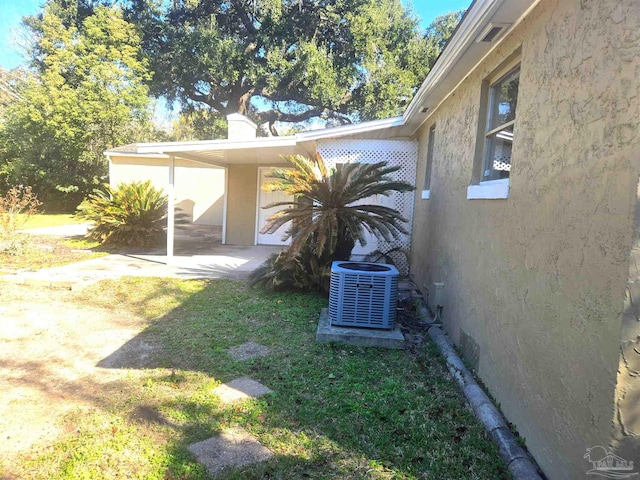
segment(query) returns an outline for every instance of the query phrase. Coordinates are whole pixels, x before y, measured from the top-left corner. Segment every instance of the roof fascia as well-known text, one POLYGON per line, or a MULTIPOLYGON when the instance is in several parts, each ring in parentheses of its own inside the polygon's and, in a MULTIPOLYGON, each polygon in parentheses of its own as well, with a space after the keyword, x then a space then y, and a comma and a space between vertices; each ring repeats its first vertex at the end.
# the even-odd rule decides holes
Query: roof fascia
POLYGON ((472 45, 480 32, 486 25, 501 4, 503 0, 476 0, 463 19, 459 27, 430 71, 416 94, 403 114, 405 123, 419 111, 424 100, 434 85, 449 72, 470 45, 472 45))
POLYGON ((152 144, 138 144, 138 153, 163 153, 167 154, 185 152, 192 152, 212 150, 224 150, 245 149, 271 147, 296 146, 296 138, 291 136, 281 137, 267 137, 238 141, 221 140, 190 142, 171 142, 152 144))
POLYGON ((305 132, 301 132, 295 135, 296 139, 300 141, 306 141, 345 136, 351 135, 404 125, 404 118, 401 116, 382 119, 330 128, 324 129, 313 130, 305 132))
MULTIPOLYGON (((528 6, 519 18, 517 18, 505 32, 501 33, 499 38, 486 53, 481 56, 453 88, 449 89, 448 93, 440 98, 438 102, 430 109, 429 114, 418 122, 417 126, 412 129, 409 136, 413 136, 416 132, 440 106, 464 81, 487 58, 527 16, 542 0, 531 0, 528 6)), ((430 72, 404 113, 403 118, 406 125, 410 124, 412 117, 419 113, 423 104, 441 77, 444 77, 455 63, 462 55, 465 51, 462 51, 455 60, 447 62, 447 71, 442 67, 438 67, 439 71, 433 74, 438 76, 435 80, 432 76, 432 72, 436 69, 440 57, 430 72)), ((476 22, 473 31, 466 32, 466 40, 471 42, 464 49, 471 45, 486 26, 481 22, 476 22)), ((489 0, 485 3, 491 3, 494 8, 489 11, 491 13, 483 15, 483 22, 490 21, 492 17, 503 2, 500 0, 489 0)), ((441 57, 450 56, 445 49, 441 57)), ((478 0, 472 6, 482 3, 478 0)))
POLYGON ((169 155, 160 154, 156 153, 144 153, 132 152, 114 151, 108 150, 103 152, 104 156, 119 157, 136 157, 159 158, 169 158, 169 155))

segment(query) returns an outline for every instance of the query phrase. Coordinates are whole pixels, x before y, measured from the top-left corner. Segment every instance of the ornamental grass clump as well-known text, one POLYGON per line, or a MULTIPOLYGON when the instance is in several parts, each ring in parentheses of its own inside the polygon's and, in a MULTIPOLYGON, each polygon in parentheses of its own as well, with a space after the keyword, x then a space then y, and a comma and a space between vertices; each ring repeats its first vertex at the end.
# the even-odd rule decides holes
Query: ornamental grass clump
POLYGON ((40 202, 30 186, 20 186, 9 189, 5 195, 0 197, 0 238, 13 238, 18 230, 25 224, 32 215, 36 213, 38 208, 43 203, 40 202))
POLYGON ((88 229, 87 238, 94 240, 106 245, 137 247, 150 247, 162 244, 166 226, 168 198, 161 190, 154 187, 150 181, 141 182, 136 181, 129 183, 121 183, 115 189, 108 185, 104 185, 104 191, 98 189, 79 205, 77 216, 94 224, 88 229))
POLYGON ((17 186, 8 190, 4 196, 0 196, 0 256, 5 256, 19 257, 29 250, 30 244, 30 239, 28 235, 20 234, 19 230, 37 210, 42 203, 40 202, 30 186, 17 186))

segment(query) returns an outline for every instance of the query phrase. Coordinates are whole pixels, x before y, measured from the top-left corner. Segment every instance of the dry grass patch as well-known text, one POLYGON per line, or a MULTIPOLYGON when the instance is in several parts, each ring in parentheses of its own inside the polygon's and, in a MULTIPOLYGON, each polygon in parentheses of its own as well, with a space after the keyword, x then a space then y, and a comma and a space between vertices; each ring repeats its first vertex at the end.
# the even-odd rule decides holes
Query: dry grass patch
POLYGON ((92 251, 99 245, 95 242, 89 242, 80 237, 37 236, 26 234, 15 234, 11 240, 0 240, 0 274, 14 273, 20 271, 31 271, 73 263, 107 255, 106 251, 92 251))

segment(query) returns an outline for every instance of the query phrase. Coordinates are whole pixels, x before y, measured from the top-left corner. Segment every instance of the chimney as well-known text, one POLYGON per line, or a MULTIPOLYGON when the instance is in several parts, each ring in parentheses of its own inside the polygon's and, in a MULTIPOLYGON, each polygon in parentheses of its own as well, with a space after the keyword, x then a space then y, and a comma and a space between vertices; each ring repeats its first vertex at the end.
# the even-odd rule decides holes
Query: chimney
POLYGON ((255 123, 245 116, 238 113, 235 113, 227 115, 228 125, 228 140, 233 140, 237 141, 248 140, 256 138, 256 131, 258 126, 255 123))

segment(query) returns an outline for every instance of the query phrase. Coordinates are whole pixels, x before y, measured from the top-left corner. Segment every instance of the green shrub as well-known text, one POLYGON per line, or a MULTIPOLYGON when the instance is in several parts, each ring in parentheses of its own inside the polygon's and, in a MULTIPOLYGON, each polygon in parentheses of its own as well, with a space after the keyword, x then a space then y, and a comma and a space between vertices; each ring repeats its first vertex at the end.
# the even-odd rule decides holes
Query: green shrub
POLYGON ((115 189, 106 184, 103 191, 97 190, 78 206, 78 216, 93 223, 87 234, 87 238, 109 245, 140 247, 156 246, 163 243, 166 224, 168 199, 161 190, 154 188, 150 181, 142 182, 121 183, 115 189))
POLYGON ((349 260, 357 241, 365 246, 369 233, 386 240, 390 240, 407 231, 405 225, 406 221, 396 209, 364 202, 378 195, 387 196, 395 192, 407 192, 414 189, 410 184, 395 180, 392 174, 401 167, 388 167, 386 162, 371 164, 348 163, 335 170, 329 170, 318 154, 313 160, 300 155, 286 157, 295 168, 284 169, 274 168, 269 175, 272 180, 263 186, 264 190, 272 192, 284 192, 295 199, 273 203, 263 208, 282 207, 280 211, 269 217, 261 233, 274 233, 287 224, 289 228, 283 237, 291 239, 291 244, 280 254, 270 259, 250 275, 250 283, 274 290, 328 291, 331 263, 335 260, 349 260))

